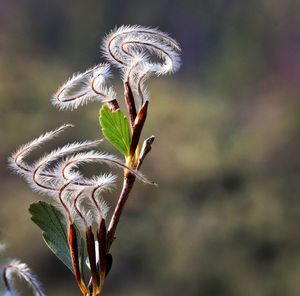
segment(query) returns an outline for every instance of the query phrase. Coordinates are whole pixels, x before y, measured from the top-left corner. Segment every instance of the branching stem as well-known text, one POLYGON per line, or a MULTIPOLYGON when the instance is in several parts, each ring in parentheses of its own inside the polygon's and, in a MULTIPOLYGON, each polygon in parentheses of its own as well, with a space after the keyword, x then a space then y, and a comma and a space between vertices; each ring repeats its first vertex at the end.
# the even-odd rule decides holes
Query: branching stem
POLYGON ((83 295, 88 295, 87 289, 84 282, 80 271, 79 262, 78 246, 77 241, 76 230, 74 224, 70 224, 69 226, 68 237, 68 241, 70 252, 75 278, 79 288, 81 291, 83 295))
MULTIPOLYGON (((132 139, 130 149, 130 159, 133 160, 135 155, 138 148, 138 145, 143 127, 146 120, 148 107, 148 101, 146 101, 137 114, 134 99, 131 89, 130 84, 126 82, 124 85, 124 97, 127 107, 132 128, 132 139)), ((136 176, 129 171, 125 169, 124 174, 123 186, 116 206, 113 214, 108 228, 107 239, 107 251, 109 251, 112 244, 114 240, 115 236, 116 229, 123 211, 124 207, 135 182, 136 176)), ((130 167, 132 164, 129 163, 130 167)), ((138 163, 137 161, 134 163, 138 163)))
POLYGON ((109 250, 114 240, 114 237, 116 230, 118 224, 124 207, 126 202, 133 187, 136 177, 133 175, 129 173, 128 175, 124 177, 123 186, 118 202, 116 206, 109 225, 107 239, 108 250, 109 250))

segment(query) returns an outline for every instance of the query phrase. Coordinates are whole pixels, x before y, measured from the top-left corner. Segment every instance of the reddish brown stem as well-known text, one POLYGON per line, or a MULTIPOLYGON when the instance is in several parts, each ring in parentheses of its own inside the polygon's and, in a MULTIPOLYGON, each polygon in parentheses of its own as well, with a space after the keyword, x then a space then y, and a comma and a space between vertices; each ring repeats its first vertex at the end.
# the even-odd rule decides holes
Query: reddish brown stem
POLYGON ((79 264, 78 246, 77 243, 76 230, 74 225, 72 222, 69 227, 68 236, 68 240, 70 252, 75 278, 77 282, 78 286, 84 296, 87 293, 85 285, 82 279, 79 264))
POLYGON ((107 237, 107 250, 108 252, 113 242, 117 226, 119 222, 123 209, 131 191, 133 187, 136 177, 130 173, 128 175, 124 177, 123 187, 119 199, 112 216, 108 230, 107 237))
POLYGON ((91 273, 93 286, 93 289, 96 289, 98 285, 98 274, 96 264, 95 244, 95 241, 94 234, 93 234, 91 226, 87 229, 86 233, 86 237, 87 249, 89 260, 91 273))
MULTIPOLYGON (((133 187, 136 177, 126 169, 124 175, 123 187, 119 198, 113 214, 108 228, 107 237, 107 252, 108 252, 113 242, 117 226, 119 222, 123 209, 131 191, 133 187)), ((130 155, 132 159, 134 158, 141 134, 147 115, 148 105, 148 101, 146 101, 138 113, 135 117, 132 127, 133 131, 131 144, 130 149, 130 155)), ((130 105, 133 99, 134 103, 134 99, 129 84, 125 84, 125 101, 129 100, 128 101, 127 106, 129 114, 133 119, 134 115, 133 106, 130 105)))
POLYGON ((113 112, 118 110, 119 109, 119 105, 116 99, 110 101, 108 101, 107 104, 110 110, 111 111, 113 112))
POLYGON ((132 140, 130 148, 130 155, 133 157, 135 153, 141 134, 147 115, 148 105, 148 101, 146 101, 140 110, 135 120, 133 128, 132 140))
POLYGON ((131 87, 130 86, 128 82, 125 82, 124 85, 124 96, 128 112, 131 125, 131 127, 133 127, 135 119, 137 115, 137 113, 134 98, 131 87))
POLYGON ((106 236, 107 233, 106 228, 105 219, 102 219, 98 230, 97 233, 97 237, 99 244, 99 250, 100 268, 100 272, 104 272, 105 274, 106 264, 105 259, 107 251, 106 236))
POLYGON ((102 219, 99 227, 97 233, 97 237, 99 245, 99 258, 100 262, 99 266, 100 274, 100 294, 103 289, 106 271, 106 263, 107 245, 106 236, 107 232, 106 228, 105 219, 102 219))

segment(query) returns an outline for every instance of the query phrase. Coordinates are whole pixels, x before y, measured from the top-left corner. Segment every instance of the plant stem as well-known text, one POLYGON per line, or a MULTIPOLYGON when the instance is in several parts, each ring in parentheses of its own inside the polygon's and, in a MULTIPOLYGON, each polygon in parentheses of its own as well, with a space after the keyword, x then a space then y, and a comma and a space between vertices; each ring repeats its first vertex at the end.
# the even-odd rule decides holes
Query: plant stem
POLYGON ((135 154, 140 138, 144 124, 146 120, 148 107, 148 101, 146 101, 139 111, 135 120, 133 127, 132 138, 130 148, 130 155, 132 158, 135 154))
POLYGON ((81 291, 83 295, 87 295, 87 290, 84 282, 81 275, 79 264, 79 258, 77 240, 76 234, 76 230, 74 225, 73 223, 69 225, 68 237, 68 241, 70 252, 75 278, 77 282, 78 286, 81 291))
POLYGON ((108 102, 107 103, 107 104, 110 110, 111 111, 113 112, 118 110, 119 109, 119 105, 117 101, 118 100, 113 100, 108 102))
POLYGON ((104 287, 105 276, 106 272, 106 265, 107 245, 107 238, 106 240, 107 233, 105 221, 106 220, 102 218, 100 225, 97 231, 97 237, 99 244, 98 243, 99 257, 99 261, 100 259, 99 266, 100 285, 99 288, 99 295, 100 295, 104 287))
POLYGON ((108 228, 107 241, 107 250, 109 251, 115 237, 114 237, 116 230, 118 224, 124 207, 126 202, 133 187, 136 178, 133 174, 129 173, 126 173, 124 177, 123 186, 118 202, 116 206, 113 214, 108 228))
POLYGON ((137 115, 137 113, 134 98, 131 87, 130 86, 128 82, 125 82, 124 85, 124 97, 126 104, 129 116, 131 127, 132 128, 133 128, 134 122, 137 115))
MULTIPOLYGON (((146 120, 148 107, 148 101, 145 102, 137 114, 134 99, 131 88, 127 81, 124 85, 124 97, 129 115, 132 128, 132 138, 130 148, 130 160, 128 164, 131 167, 136 165, 131 163, 133 159, 134 161, 135 154, 137 159, 135 161, 137 165, 138 162, 138 157, 136 154, 137 149, 143 127, 146 120)), ((133 187, 136 177, 127 170, 125 170, 124 175, 123 187, 119 198, 113 214, 108 228, 107 239, 107 250, 108 252, 114 240, 115 236, 116 229, 120 219, 123 209, 131 191, 133 187)))
POLYGON ((92 231, 92 227, 91 226, 87 229, 86 234, 86 242, 88 255, 90 266, 91 274, 92 278, 93 294, 94 296, 96 291, 96 290, 98 287, 98 277, 96 261, 95 246, 95 240, 94 235, 92 231))

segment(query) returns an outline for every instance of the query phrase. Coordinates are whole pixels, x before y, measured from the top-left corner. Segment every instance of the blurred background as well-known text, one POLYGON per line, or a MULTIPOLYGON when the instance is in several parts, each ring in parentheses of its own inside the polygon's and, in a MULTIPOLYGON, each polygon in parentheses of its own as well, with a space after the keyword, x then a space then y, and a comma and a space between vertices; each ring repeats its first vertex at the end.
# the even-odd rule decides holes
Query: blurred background
MULTIPOLYGON (((136 24, 157 27, 171 34, 182 46, 182 67, 175 76, 154 78, 148 84, 151 95, 150 112, 143 136, 156 135, 156 141, 142 171, 160 184, 158 188, 137 183, 117 231, 117 239, 113 246, 114 264, 107 281, 104 295, 147 296, 173 295, 202 296, 296 296, 300 295, 300 109, 300 20, 300 2, 296 0, 255 0, 251 1, 231 0, 184 0, 120 1, 0 0, 0 185, 1 189, 0 224, 0 240, 9 246, 4 257, 16 257, 28 263, 42 281, 48 296, 80 295, 72 275, 44 244, 39 230, 30 220, 28 209, 29 204, 42 198, 30 190, 21 178, 12 174, 7 167, 7 158, 18 146, 37 136, 66 122, 75 123, 75 127, 45 148, 50 149, 74 140, 94 139, 102 137, 98 124, 99 105, 94 103, 74 111, 59 111, 52 107, 49 99, 62 83, 75 72, 82 71, 103 60, 99 48, 104 35, 116 26, 124 24, 136 24)), ((113 82, 122 98, 121 85, 117 70, 113 82)), ((107 197, 112 207, 116 201, 116 196, 112 195, 107 197)), ((112 148, 107 144, 103 144, 104 151, 112 148)), ((24 295, 32 295, 31 290, 24 290, 24 295)))

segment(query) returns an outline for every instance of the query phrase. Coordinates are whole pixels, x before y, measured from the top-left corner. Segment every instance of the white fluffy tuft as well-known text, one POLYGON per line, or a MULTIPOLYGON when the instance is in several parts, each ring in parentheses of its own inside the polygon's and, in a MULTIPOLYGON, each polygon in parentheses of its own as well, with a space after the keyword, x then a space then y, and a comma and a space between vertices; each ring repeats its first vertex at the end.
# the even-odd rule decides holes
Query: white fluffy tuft
POLYGON ((56 107, 62 110, 69 109, 73 110, 77 108, 82 105, 84 105, 91 101, 107 102, 116 99, 116 94, 112 88, 106 88, 106 82, 109 77, 110 79, 110 68, 108 64, 100 64, 90 69, 89 69, 83 73, 74 74, 66 83, 62 85, 59 89, 53 96, 52 100, 52 104, 56 107))
POLYGON ((104 40, 102 47, 102 50, 107 60, 121 69, 123 74, 123 80, 128 81, 133 89, 140 97, 142 103, 149 98, 145 94, 143 85, 146 79, 152 74, 159 76, 174 73, 179 69, 181 64, 180 53, 181 50, 179 44, 167 34, 155 28, 144 27, 140 26, 121 26, 108 34, 104 40), (150 61, 155 56, 160 61, 150 61))
POLYGON ((45 296, 40 284, 34 275, 26 264, 21 262, 17 260, 13 260, 4 266, 5 274, 6 277, 9 282, 13 282, 13 276, 16 275, 25 280, 30 287, 31 287, 34 292, 35 295, 40 296, 45 296))
POLYGON ((145 183, 153 184, 138 171, 130 168, 114 155, 93 151, 80 152, 94 147, 102 141, 87 141, 68 144, 45 155, 32 164, 28 164, 23 160, 31 151, 41 144, 51 139, 71 125, 64 125, 55 130, 45 134, 23 146, 11 157, 10 162, 15 171, 23 176, 33 190, 41 194, 47 195, 53 198, 54 203, 65 216, 81 223, 80 228, 97 223, 106 218, 109 207, 102 198, 101 193, 111 190, 115 182, 116 176, 109 174, 103 174, 90 178, 85 178, 79 170, 79 166, 89 163, 105 163, 111 166, 116 166, 129 171, 139 179, 145 183))
POLYGON ((32 151, 37 148, 44 143, 49 141, 60 134, 62 132, 67 128, 72 127, 74 126, 70 124, 65 124, 60 127, 52 131, 48 132, 20 147, 9 159, 9 165, 13 171, 14 171, 18 174, 25 175, 25 176, 31 173, 33 168, 33 167, 24 162, 24 158, 32 151))
POLYGON ((61 165, 61 171, 63 176, 66 180, 73 179, 73 173, 77 171, 75 170, 80 164, 95 163, 107 163, 108 165, 117 166, 128 170, 144 183, 155 185, 155 184, 147 179, 143 174, 136 170, 130 168, 119 159, 116 156, 105 153, 102 153, 94 151, 88 151, 90 152, 78 153, 73 155, 66 159, 61 165))

